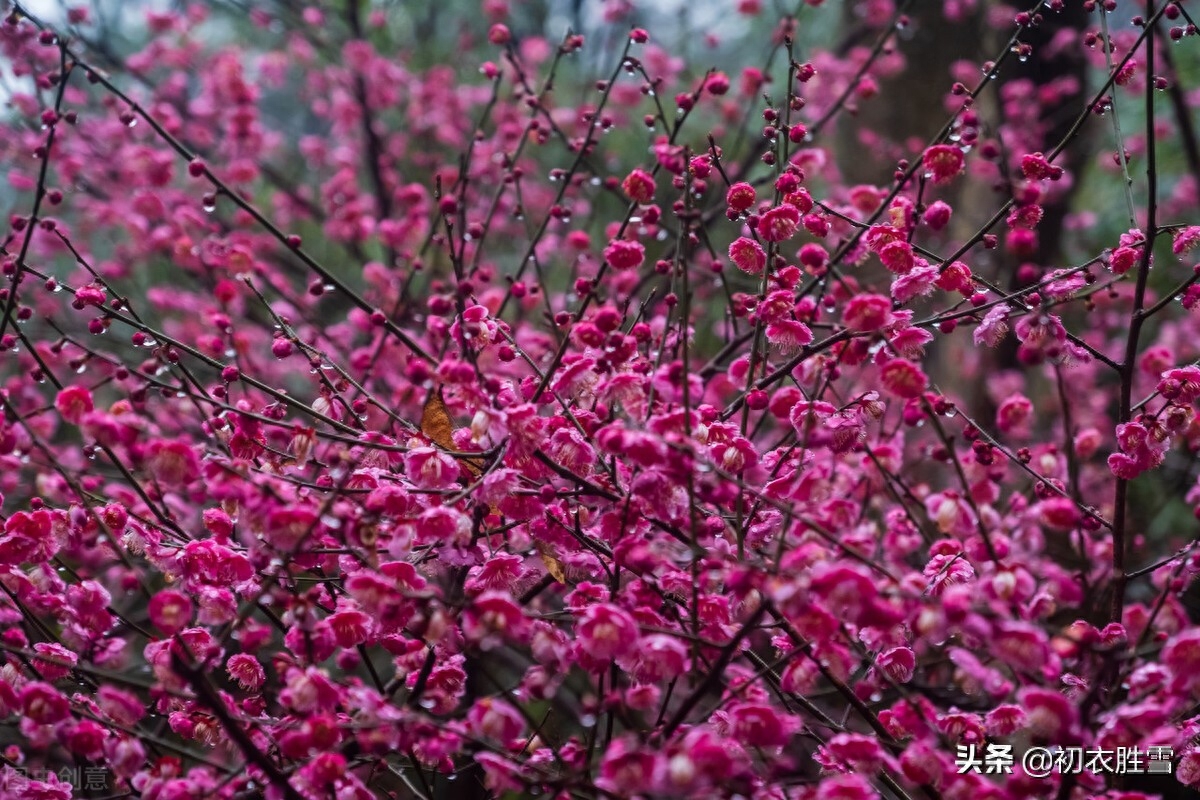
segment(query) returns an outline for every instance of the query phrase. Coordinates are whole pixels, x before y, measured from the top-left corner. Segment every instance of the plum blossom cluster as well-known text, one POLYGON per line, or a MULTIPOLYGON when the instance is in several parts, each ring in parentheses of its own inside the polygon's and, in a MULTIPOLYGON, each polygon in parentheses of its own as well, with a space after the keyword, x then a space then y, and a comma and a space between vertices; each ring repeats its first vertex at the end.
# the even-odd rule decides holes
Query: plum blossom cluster
POLYGON ((738 24, 708 33, 700 48, 673 42, 651 4, 606 0, 592 26, 552 38, 524 3, 488 0, 455 20, 455 54, 420 49, 438 38, 438 11, 359 3, 225 4, 188 1, 145 13, 146 42, 126 57, 104 43, 105 22, 80 4, 53 20, 10 2, 0 26, 7 94, 0 145, 6 185, 0 280, 0 785, 16 800, 104 796, 369 800, 376 797, 747 798, 766 800, 1148 798, 1200 785, 1200 632, 1195 625, 1200 377, 1200 168, 1195 128, 1196 23, 1183 2, 1152 0, 1123 17, 1112 2, 849 2, 857 28, 833 43, 841 4, 728 2, 738 24), (1144 787, 1107 774, 987 774, 956 769, 956 752, 987 747, 1172 748, 1172 776, 1144 787), (945 63, 905 46, 913 29, 973 25, 998 36, 991 61, 945 63), (859 117, 937 85, 922 135, 894 140, 859 117), (103 792, 47 777, 60 765, 105 770, 103 792))

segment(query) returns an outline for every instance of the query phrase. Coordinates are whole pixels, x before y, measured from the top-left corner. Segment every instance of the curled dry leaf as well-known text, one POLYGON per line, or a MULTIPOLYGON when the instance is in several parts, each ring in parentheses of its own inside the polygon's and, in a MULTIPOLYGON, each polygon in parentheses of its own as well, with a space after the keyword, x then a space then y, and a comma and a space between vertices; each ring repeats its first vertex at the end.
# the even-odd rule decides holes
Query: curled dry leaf
POLYGON ((566 584, 567 580, 564 568, 551 546, 538 540, 535 544, 537 550, 550 575, 560 584, 566 584))
MULTIPOLYGON (((420 425, 421 432, 435 444, 445 450, 452 451, 457 450, 453 438, 454 426, 444 399, 442 387, 438 385, 430 394, 424 405, 420 425)), ((482 472, 482 459, 465 458, 461 460, 473 477, 478 477, 482 472)))
POLYGON ((421 432, 435 444, 447 450, 455 450, 453 439, 453 424, 445 403, 441 386, 439 384, 430 394, 424 405, 420 425, 421 432))

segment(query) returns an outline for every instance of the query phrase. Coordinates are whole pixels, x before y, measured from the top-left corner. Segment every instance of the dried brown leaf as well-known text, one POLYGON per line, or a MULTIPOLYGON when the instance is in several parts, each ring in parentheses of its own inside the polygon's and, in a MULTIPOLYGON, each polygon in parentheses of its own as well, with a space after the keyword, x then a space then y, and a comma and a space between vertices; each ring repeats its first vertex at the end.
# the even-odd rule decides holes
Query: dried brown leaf
POLYGON ((442 395, 442 390, 439 385, 430 395, 423 408, 420 426, 421 432, 434 443, 443 449, 450 450, 456 450, 453 439, 453 425, 442 395))
POLYGON ((566 573, 561 562, 557 557, 550 545, 537 541, 535 545, 549 573, 558 583, 565 584, 567 583, 566 573))
MULTIPOLYGON (((445 450, 452 451, 457 450, 453 438, 453 424, 443 397, 440 384, 430 395, 423 408, 420 426, 421 432, 435 444, 445 450)), ((463 462, 472 476, 477 477, 482 473, 482 459, 464 458, 463 462)))

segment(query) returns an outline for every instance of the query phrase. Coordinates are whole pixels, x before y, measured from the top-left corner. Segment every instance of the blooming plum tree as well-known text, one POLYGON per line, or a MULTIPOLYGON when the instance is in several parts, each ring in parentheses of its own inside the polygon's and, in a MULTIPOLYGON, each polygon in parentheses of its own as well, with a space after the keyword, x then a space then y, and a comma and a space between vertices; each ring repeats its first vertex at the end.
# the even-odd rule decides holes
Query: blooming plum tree
POLYGON ((1200 782, 1200 648, 1196 606, 1200 359, 1200 158, 1195 10, 1179 0, 1023 0, 1016 2, 865 0, 837 4, 712 0, 683 12, 712 18, 700 47, 677 35, 651 3, 579 3, 574 26, 525 4, 261 3, 186 2, 145 13, 145 32, 116 35, 96 5, 42 18, 38 8, 9 2, 0 30, 6 100, 0 155, 7 172, 0 291, 0 795, 21 800, 82 797, 203 798, 711 797, 813 800, 1183 796, 1200 782), (1167 778, 1108 768, 1033 770, 1025 754, 1050 746, 1123 756, 1167 747, 1167 778), (902 86, 942 86, 919 141, 857 122, 860 109, 907 102, 902 86), (993 50, 988 61, 943 63, 905 46, 914 30, 956 24, 993 50), (959 760, 964 748, 1012 756, 981 771, 959 760))

